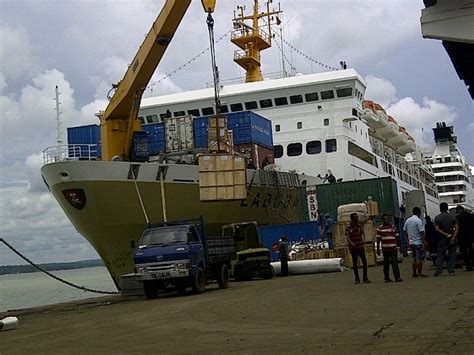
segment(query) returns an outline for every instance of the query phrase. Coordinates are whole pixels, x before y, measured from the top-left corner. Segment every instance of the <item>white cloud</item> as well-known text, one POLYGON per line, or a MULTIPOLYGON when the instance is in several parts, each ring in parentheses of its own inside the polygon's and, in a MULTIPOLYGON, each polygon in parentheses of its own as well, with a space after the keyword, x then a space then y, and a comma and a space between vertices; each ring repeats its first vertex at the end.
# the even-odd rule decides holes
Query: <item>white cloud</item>
POLYGON ((422 103, 417 103, 412 97, 405 97, 387 108, 387 112, 391 115, 395 117, 399 124, 407 128, 408 132, 414 137, 418 145, 424 146, 429 145, 432 141, 432 128, 435 127, 435 123, 443 121, 447 123, 453 123, 457 116, 455 109, 431 99, 424 97, 422 103))
POLYGON ((389 81, 385 79, 376 77, 372 75, 368 75, 365 79, 367 86, 365 97, 369 100, 375 101, 380 104, 384 107, 386 107, 395 102, 397 98, 396 95, 397 90, 393 84, 389 81))
POLYGON ((474 130, 474 122, 472 122, 468 124, 467 129, 470 130, 474 130))
POLYGON ((0 48, 0 69, 6 78, 11 79, 18 79, 31 74, 35 67, 37 66, 33 55, 32 46, 29 37, 25 28, 17 27, 16 28, 4 26, 0 26, 0 39, 1 43, 0 48))
POLYGON ((6 79, 4 74, 0 72, 0 95, 4 94, 3 93, 3 92, 7 86, 7 84, 6 79))

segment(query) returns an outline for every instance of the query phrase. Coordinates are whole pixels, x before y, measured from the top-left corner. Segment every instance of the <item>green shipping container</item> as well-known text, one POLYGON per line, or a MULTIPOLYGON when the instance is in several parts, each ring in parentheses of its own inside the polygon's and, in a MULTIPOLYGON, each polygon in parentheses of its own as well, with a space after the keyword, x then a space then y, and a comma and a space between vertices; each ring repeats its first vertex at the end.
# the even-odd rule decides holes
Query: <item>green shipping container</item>
POLYGON ((333 218, 337 217, 337 207, 345 204, 365 202, 370 195, 373 201, 377 201, 380 214, 387 213, 394 217, 400 217, 400 207, 397 190, 397 182, 390 177, 353 181, 332 184, 316 185, 316 196, 318 209, 323 213, 329 213, 333 218))

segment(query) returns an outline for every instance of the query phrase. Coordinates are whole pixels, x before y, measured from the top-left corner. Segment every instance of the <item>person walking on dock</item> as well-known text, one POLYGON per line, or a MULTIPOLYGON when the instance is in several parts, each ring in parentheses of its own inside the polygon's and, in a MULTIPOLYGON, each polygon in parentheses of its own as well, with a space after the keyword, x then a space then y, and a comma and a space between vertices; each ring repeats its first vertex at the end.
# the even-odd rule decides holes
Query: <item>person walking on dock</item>
POLYGON ((351 223, 346 228, 345 232, 347 240, 349 244, 349 248, 352 258, 355 281, 356 285, 360 283, 360 279, 358 269, 358 258, 360 258, 362 262, 363 272, 363 283, 370 283, 367 273, 367 259, 365 253, 364 242, 363 229, 359 222, 357 213, 352 213, 350 216, 351 223))
POLYGON ((426 277, 428 276, 422 273, 423 263, 425 256, 425 245, 426 243, 423 223, 421 219, 421 209, 418 207, 414 207, 412 216, 406 220, 404 225, 403 230, 408 236, 409 241, 411 249, 413 261, 412 267, 413 271, 412 277, 416 278, 419 277, 426 277))
POLYGON ((289 275, 288 267, 289 253, 289 247, 285 236, 282 236, 280 240, 278 245, 279 255, 281 266, 281 277, 285 277, 289 275))
POLYGON ((436 271, 434 276, 438 276, 442 274, 445 259, 446 251, 448 252, 448 271, 450 276, 454 276, 454 272, 456 252, 456 243, 458 231, 459 231, 456 217, 448 212, 448 204, 444 202, 440 203, 440 211, 441 213, 436 216, 434 221, 436 230, 440 236, 438 248, 436 271))
POLYGON ((384 261, 384 278, 385 282, 393 282, 390 278, 389 273, 390 269, 390 265, 392 265, 392 269, 394 276, 396 282, 401 282, 400 271, 398 265, 398 261, 397 246, 399 242, 399 234, 397 228, 390 223, 390 218, 388 214, 383 214, 382 218, 384 223, 378 227, 376 236, 377 238, 377 255, 381 255, 380 247, 380 243, 382 246, 382 250, 384 261))
POLYGON ((464 261, 466 271, 472 271, 474 264, 474 252, 473 248, 474 238, 474 215, 466 211, 463 206, 459 205, 456 208, 457 217, 456 215, 458 224, 459 230, 457 237, 458 241, 464 261))

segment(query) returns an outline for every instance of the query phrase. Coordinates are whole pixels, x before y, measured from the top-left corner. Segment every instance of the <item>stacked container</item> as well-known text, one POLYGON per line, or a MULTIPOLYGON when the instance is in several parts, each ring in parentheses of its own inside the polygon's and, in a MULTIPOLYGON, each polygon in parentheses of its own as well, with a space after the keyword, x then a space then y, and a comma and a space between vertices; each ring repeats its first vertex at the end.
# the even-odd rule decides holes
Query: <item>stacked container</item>
POLYGON ((166 150, 166 146, 165 129, 164 122, 149 124, 142 126, 143 131, 147 132, 149 137, 149 147, 150 155, 157 155, 166 150))
POLYGON ((100 126, 96 124, 76 127, 71 127, 67 129, 68 149, 68 156, 71 158, 77 158, 81 160, 95 159, 101 157, 100 134, 100 126))

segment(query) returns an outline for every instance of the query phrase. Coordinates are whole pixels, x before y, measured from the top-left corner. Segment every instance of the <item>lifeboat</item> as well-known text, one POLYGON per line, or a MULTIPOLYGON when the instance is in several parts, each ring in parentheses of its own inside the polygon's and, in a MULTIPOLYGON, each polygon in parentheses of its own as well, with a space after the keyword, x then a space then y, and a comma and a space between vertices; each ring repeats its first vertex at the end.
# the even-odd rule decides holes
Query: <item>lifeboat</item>
POLYGON ((413 137, 407 133, 406 132, 407 138, 407 143, 398 147, 397 146, 397 150, 402 154, 405 154, 413 152, 416 150, 416 143, 413 137))
POLYGON ((399 127, 399 133, 394 137, 389 139, 388 142, 391 145, 395 148, 398 149, 400 145, 401 146, 408 144, 408 135, 405 128, 403 127, 399 127))
POLYGON ((376 130, 385 126, 386 122, 377 111, 385 112, 382 107, 376 103, 372 101, 364 101, 362 107, 363 105, 363 114, 362 118, 366 120, 368 125, 372 130, 376 130))
POLYGON ((394 118, 390 116, 387 117, 387 122, 386 126, 377 130, 377 134, 383 138, 388 140, 388 139, 396 137, 399 133, 399 127, 394 118))

